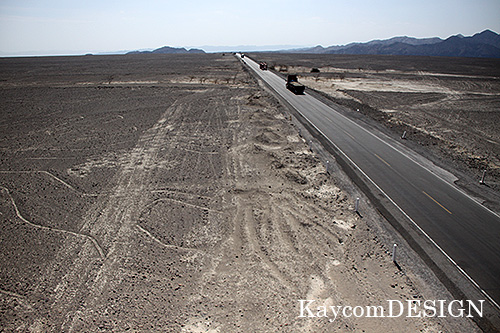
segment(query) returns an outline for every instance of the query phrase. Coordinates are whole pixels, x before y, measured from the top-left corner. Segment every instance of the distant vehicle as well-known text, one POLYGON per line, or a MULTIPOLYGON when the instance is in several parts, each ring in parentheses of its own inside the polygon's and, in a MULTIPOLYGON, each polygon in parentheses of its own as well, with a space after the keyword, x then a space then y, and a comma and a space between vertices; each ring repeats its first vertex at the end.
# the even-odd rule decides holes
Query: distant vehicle
POLYGON ((298 82, 297 75, 288 75, 287 78, 286 84, 286 88, 291 91, 295 94, 303 94, 305 89, 305 86, 298 82))
POLYGON ((268 68, 268 67, 267 63, 263 62, 260 62, 259 65, 261 70, 267 70, 268 68))
POLYGON ((244 58, 245 56, 246 55, 242 53, 241 56, 241 58, 244 58))

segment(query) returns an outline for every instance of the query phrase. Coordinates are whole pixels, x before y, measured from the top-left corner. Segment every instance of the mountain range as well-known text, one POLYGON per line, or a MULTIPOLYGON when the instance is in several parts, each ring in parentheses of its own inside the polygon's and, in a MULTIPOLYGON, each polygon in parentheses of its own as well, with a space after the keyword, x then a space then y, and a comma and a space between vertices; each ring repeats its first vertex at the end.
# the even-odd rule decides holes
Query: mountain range
MULTIPOLYGON (((374 40, 363 43, 351 43, 343 45, 324 47, 320 45, 313 47, 306 48, 286 49, 273 52, 286 53, 334 54, 359 54, 382 55, 408 55, 431 56, 466 57, 500 58, 500 35, 490 30, 484 30, 484 31, 468 37, 459 34, 443 39, 438 37, 428 38, 419 38, 402 36, 381 40, 374 40)), ((180 48, 166 46, 152 50, 142 50, 129 52, 126 54, 176 54, 205 53, 205 50, 198 48, 185 49, 184 47, 180 48)), ((239 51, 241 47, 234 47, 234 51, 239 51)), ((261 52, 255 47, 253 52, 261 52)), ((225 47, 229 50, 231 47, 225 47)), ((214 50, 210 49, 209 52, 214 50)))
POLYGON ((494 58, 500 58, 500 35, 490 30, 486 30, 469 37, 465 37, 462 35, 455 35, 446 39, 442 39, 437 37, 431 38, 395 37, 384 40, 375 40, 364 43, 352 43, 340 46, 330 46, 325 48, 320 45, 310 48, 277 51, 283 53, 303 53, 326 54, 360 54, 383 55, 409 55, 432 56, 471 57, 494 58))
POLYGON ((126 53, 129 54, 150 54, 148 53, 155 54, 180 54, 195 53, 193 54, 200 53, 205 53, 205 51, 198 49, 193 48, 188 50, 185 48, 177 48, 166 46, 150 51, 133 51, 126 53))

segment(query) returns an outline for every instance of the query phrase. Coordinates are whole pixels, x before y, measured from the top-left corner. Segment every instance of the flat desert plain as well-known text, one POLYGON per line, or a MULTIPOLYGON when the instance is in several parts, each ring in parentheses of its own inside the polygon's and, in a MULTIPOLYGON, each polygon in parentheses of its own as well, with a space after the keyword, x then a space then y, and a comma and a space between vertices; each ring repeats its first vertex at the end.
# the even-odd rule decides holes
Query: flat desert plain
MULTIPOLYGON (((452 300, 452 296, 367 202, 362 202, 362 217, 353 211, 357 190, 332 160, 329 174, 322 160, 309 147, 285 108, 267 92, 233 55, 209 54, 205 55, 150 55, 18 58, 0 59, 0 327, 6 331, 56 332, 135 331, 237 332, 356 331, 477 331, 476 324, 467 318, 368 318, 364 317, 300 318, 299 300, 316 300, 315 306, 378 306, 389 300, 452 300), (390 252, 397 241, 400 269, 392 262, 390 252)), ((497 145, 499 138, 491 120, 488 133, 495 132, 491 145, 497 145)), ((355 99, 370 97, 370 90, 355 99)), ((323 82, 311 77, 308 82, 323 82)))

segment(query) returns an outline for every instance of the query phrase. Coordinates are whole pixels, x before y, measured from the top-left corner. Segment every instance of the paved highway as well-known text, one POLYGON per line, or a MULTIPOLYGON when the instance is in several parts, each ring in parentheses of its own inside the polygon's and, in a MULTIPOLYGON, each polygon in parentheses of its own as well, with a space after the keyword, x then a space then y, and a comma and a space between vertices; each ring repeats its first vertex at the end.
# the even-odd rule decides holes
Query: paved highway
POLYGON ((373 133, 308 94, 296 95, 286 89, 284 80, 272 72, 260 70, 257 63, 246 57, 243 61, 253 70, 319 131, 324 135, 347 160, 356 165, 359 170, 440 250, 470 279, 477 284, 484 294, 498 305, 500 301, 500 217, 463 192, 453 184, 441 177, 416 159, 402 144, 379 133, 373 133))

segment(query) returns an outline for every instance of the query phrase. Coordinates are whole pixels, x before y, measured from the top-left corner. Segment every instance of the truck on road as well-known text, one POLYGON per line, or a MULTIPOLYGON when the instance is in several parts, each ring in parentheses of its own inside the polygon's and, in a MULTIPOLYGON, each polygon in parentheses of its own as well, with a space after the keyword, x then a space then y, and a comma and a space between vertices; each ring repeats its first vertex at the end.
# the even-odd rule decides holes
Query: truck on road
POLYGON ((305 86, 298 82, 297 75, 288 75, 287 78, 286 84, 286 88, 291 91, 295 94, 303 94, 305 89, 305 86))
POLYGON ((267 63, 263 62, 260 62, 259 65, 261 70, 267 70, 268 68, 268 67, 267 63))

